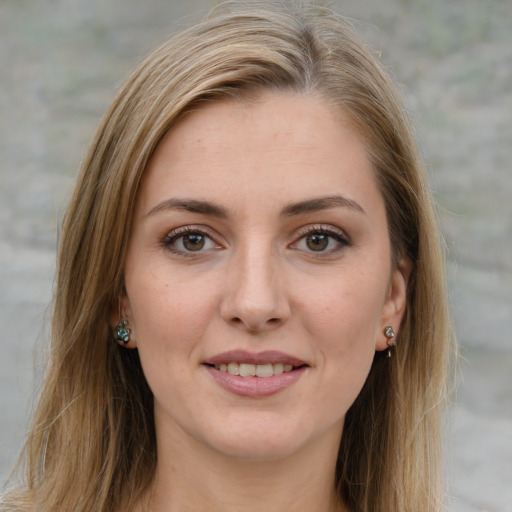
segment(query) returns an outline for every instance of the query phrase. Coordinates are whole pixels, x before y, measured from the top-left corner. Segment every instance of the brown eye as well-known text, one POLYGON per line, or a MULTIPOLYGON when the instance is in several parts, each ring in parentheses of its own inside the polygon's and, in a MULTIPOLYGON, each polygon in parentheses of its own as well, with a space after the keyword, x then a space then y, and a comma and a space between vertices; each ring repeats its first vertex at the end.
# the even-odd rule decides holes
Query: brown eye
POLYGON ((313 251, 324 251, 329 245, 329 240, 330 236, 325 234, 313 233, 314 234, 307 235, 305 240, 307 248, 313 251))
POLYGON ((334 256, 339 252, 351 245, 350 241, 344 233, 338 228, 331 226, 320 225, 316 226, 313 225, 304 227, 299 233, 299 237, 291 246, 291 248, 300 250, 311 255, 315 254, 319 257, 324 256, 334 256))
POLYGON ((177 229, 165 237, 162 241, 162 246, 167 250, 176 254, 185 256, 187 255, 191 256, 194 253, 200 253, 207 252, 214 249, 220 249, 220 246, 206 233, 201 230, 195 230, 187 226, 187 227, 177 229))
POLYGON ((188 251, 199 251, 203 249, 205 245, 205 236, 201 234, 189 234, 182 237, 182 243, 184 248, 188 251))

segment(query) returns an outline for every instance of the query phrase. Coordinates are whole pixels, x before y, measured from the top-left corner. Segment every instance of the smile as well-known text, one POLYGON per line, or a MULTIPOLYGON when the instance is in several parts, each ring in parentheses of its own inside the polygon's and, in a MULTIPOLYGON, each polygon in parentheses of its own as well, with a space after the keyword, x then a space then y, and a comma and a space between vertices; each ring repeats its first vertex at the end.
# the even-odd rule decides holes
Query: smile
POLYGON ((293 365, 280 363, 254 364, 231 362, 227 364, 223 363, 215 366, 216 369, 236 376, 247 377, 253 377, 266 378, 292 371, 294 369, 293 365))
POLYGON ((248 398, 262 398, 277 394, 293 386, 310 370, 310 365, 298 358, 278 351, 266 351, 254 353, 243 350, 232 350, 215 356, 204 361, 203 367, 220 387, 229 393, 248 398))

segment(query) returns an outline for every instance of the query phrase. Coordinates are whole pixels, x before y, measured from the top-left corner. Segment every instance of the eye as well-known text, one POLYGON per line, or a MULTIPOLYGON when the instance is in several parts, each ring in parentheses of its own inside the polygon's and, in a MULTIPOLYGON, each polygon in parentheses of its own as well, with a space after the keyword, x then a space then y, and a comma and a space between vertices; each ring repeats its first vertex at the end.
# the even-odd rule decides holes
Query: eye
POLYGON ((313 233, 305 236, 305 243, 308 249, 315 251, 323 251, 328 248, 331 241, 331 237, 329 235, 321 233, 313 233))
POLYGON ((350 244, 349 240, 342 231, 333 227, 319 226, 309 226, 300 232, 298 240, 292 244, 292 248, 298 249, 303 251, 317 253, 325 253, 329 254, 342 249, 350 244))
POLYGON ((221 248, 208 234, 201 230, 199 230, 188 226, 171 231, 165 238, 162 243, 165 248, 177 254, 187 254, 203 252, 212 249, 221 248))

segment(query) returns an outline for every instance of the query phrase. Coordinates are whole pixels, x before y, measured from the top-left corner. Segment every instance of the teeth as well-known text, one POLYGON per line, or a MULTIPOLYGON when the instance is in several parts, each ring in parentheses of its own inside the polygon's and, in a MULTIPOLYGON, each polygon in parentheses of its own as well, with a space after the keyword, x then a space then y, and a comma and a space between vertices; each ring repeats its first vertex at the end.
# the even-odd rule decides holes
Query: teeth
POLYGON ((284 372, 284 366, 282 363, 272 364, 273 368, 273 373, 276 374, 280 374, 284 372))
POLYGON ((232 375, 238 375, 240 374, 239 369, 239 364, 237 363, 229 363, 227 366, 227 371, 232 375))
POLYGON ((259 377, 271 377, 274 373, 272 364, 265 364, 261 365, 257 365, 255 368, 255 374, 259 377))
POLYGON ((279 363, 273 364, 251 364, 231 362, 232 363, 215 365, 215 369, 226 372, 232 375, 237 375, 244 377, 254 377, 254 376, 263 378, 281 374, 284 372, 289 372, 293 370, 293 366, 291 365, 279 363))
POLYGON ((252 364, 239 364, 240 374, 240 376, 245 377, 252 377, 256 375, 256 365, 252 364))

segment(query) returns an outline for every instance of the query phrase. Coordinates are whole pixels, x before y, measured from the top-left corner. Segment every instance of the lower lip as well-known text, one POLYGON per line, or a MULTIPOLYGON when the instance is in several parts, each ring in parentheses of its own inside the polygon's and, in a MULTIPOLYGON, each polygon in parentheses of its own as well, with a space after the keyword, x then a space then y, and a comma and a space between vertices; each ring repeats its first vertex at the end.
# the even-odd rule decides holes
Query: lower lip
POLYGON ((294 370, 269 377, 243 377, 229 374, 228 372, 222 371, 210 366, 205 366, 217 383, 224 389, 234 394, 245 397, 257 398, 270 396, 280 392, 288 388, 297 382, 307 370, 307 365, 294 370))

